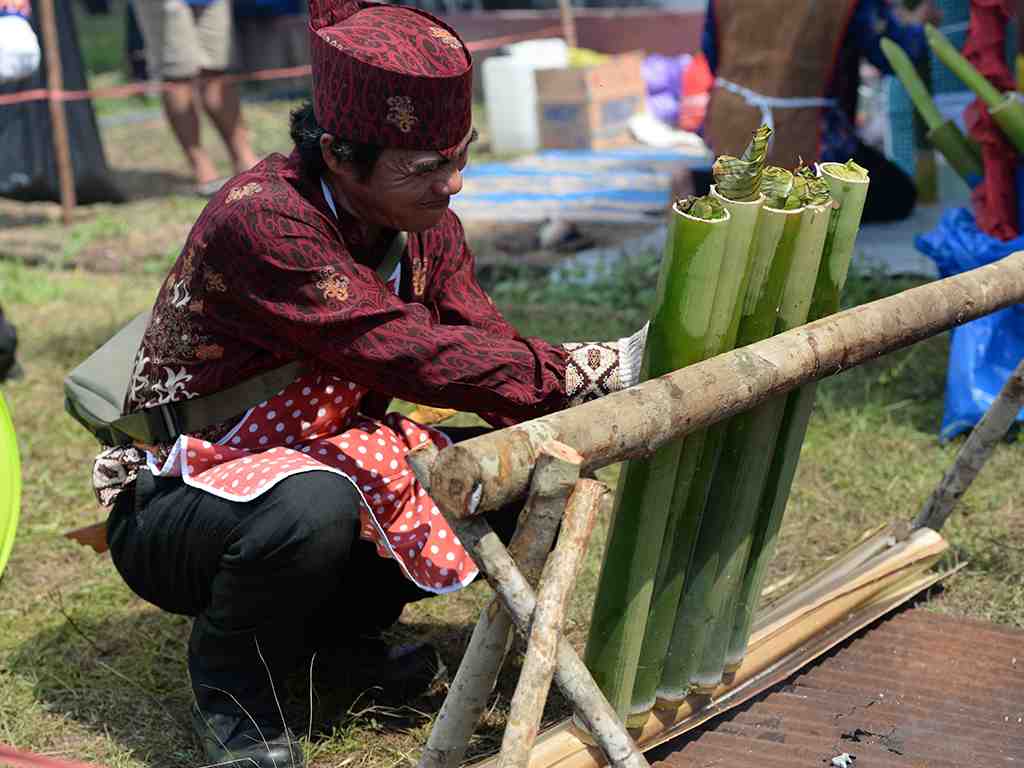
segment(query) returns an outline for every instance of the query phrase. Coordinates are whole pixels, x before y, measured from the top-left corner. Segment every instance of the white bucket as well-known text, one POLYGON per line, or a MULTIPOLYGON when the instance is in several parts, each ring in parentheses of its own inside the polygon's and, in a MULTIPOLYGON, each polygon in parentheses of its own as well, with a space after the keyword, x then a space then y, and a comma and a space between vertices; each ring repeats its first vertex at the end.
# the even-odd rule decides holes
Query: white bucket
POLYGON ((533 65, 528 61, 517 56, 492 56, 485 60, 482 67, 483 83, 489 135, 492 152, 499 154, 504 154, 536 151, 539 146, 539 130, 537 118, 537 92, 533 65))

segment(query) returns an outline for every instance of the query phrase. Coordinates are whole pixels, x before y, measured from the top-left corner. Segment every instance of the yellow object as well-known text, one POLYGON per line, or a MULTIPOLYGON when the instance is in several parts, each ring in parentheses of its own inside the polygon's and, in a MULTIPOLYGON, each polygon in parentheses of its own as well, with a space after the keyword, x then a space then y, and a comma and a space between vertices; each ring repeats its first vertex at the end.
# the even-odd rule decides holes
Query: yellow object
POLYGON ((408 415, 410 419, 422 425, 432 425, 442 422, 455 415, 457 411, 452 409, 436 408, 419 404, 414 411, 408 415))
POLYGON ((20 512, 20 494, 21 486, 20 463, 13 423, 9 415, 2 393, 0 393, 0 574, 1 576, 12 549, 20 512))
POLYGON ((1024 92, 1024 54, 1018 54, 1016 58, 1016 76, 1017 90, 1023 92, 1024 92))
POLYGON ((607 61, 608 56, 590 49, 578 48, 569 48, 569 68, 582 68, 599 65, 607 61))

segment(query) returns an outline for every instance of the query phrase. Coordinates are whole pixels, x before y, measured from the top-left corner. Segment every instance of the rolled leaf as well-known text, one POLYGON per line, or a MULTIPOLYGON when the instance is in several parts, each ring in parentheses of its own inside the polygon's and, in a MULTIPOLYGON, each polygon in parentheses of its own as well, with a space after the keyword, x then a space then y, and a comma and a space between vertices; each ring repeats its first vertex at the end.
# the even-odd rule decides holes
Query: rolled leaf
POLYGON ((727 155, 720 155, 711 167, 717 191, 726 199, 739 202, 755 200, 760 193, 761 178, 764 167, 772 131, 768 126, 762 125, 756 131, 751 142, 739 158, 727 155))
MULTIPOLYGON (((640 649, 647 620, 659 552, 669 512, 665 500, 672 497, 682 444, 679 440, 662 447, 650 457, 625 463, 619 484, 593 612, 585 659, 596 682, 623 718, 628 713, 640 649)), ((703 358, 728 233, 730 216, 717 199, 688 198, 674 205, 643 362, 642 378, 655 377, 698 361, 703 358)))

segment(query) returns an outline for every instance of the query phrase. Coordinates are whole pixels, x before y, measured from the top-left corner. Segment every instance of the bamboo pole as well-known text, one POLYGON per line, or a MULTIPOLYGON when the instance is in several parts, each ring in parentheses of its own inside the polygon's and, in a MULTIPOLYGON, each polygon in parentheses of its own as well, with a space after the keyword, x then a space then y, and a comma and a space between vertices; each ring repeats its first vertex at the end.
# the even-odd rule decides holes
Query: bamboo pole
POLYGON ((569 48, 577 48, 577 41, 575 23, 571 0, 558 0, 562 30, 563 36, 569 48))
POLYGON ((1014 253, 994 263, 832 315, 804 326, 593 401, 463 442, 442 451, 430 475, 437 480, 431 496, 452 517, 466 517, 499 507, 526 493, 531 469, 541 445, 552 438, 573 446, 584 458, 583 472, 654 451, 661 445, 750 408, 771 397, 850 368, 1024 300, 1024 252, 1014 253))
POLYGON ((521 768, 526 765, 540 726, 545 703, 555 670, 557 647, 569 598, 596 521, 599 509, 608 492, 607 486, 597 481, 584 479, 578 481, 567 505, 558 543, 543 570, 525 658, 516 690, 512 700, 508 722, 503 738, 500 768, 521 768))
MULTIPOLYGON (((555 681, 574 707, 577 715, 615 768, 648 768, 647 762, 604 695, 575 651, 565 638, 560 637, 557 646, 555 681)), ((479 518, 462 519, 451 517, 451 521, 464 546, 471 554, 513 618, 518 631, 524 636, 529 634, 530 621, 536 607, 536 595, 495 533, 485 521, 479 518)))
POLYGON ((52 139, 57 165, 62 211, 62 219, 65 226, 71 224, 72 212, 76 205, 76 197, 67 129, 65 106, 57 94, 63 90, 63 79, 55 12, 53 0, 38 0, 38 9, 44 49, 47 75, 48 100, 52 131, 52 139))
POLYGON ((972 431, 959 451, 953 463, 914 521, 914 527, 926 527, 939 531, 992 453, 996 445, 1006 434, 1024 405, 1024 358, 1010 376, 985 414, 972 431))
MULTIPOLYGON (((512 639, 513 622, 496 597, 481 613, 459 667, 418 764, 419 768, 454 768, 462 763, 471 736, 489 700, 512 639)), ((578 478, 582 458, 568 446, 552 442, 543 446, 539 455, 530 495, 509 548, 528 582, 536 583, 555 538, 566 502, 578 478)), ((429 470, 437 458, 437 448, 429 442, 410 452, 407 460, 415 475, 428 480, 424 485, 429 491, 429 470)))

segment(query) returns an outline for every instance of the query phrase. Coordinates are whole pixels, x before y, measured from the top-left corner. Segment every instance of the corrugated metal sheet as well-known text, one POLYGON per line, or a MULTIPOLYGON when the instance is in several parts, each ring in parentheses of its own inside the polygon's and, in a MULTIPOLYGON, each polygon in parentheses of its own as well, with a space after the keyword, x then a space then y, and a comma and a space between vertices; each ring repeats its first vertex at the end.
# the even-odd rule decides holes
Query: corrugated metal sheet
POLYGON ((907 609, 864 630, 798 674, 763 693, 750 702, 647 754, 653 766, 664 768, 790 768, 832 765, 833 758, 849 754, 851 768, 987 768, 991 766, 1024 766, 1024 632, 1012 628, 938 615, 919 609, 907 609))

